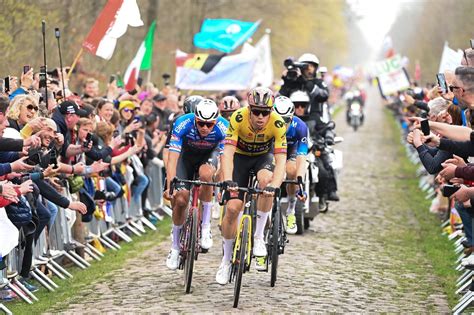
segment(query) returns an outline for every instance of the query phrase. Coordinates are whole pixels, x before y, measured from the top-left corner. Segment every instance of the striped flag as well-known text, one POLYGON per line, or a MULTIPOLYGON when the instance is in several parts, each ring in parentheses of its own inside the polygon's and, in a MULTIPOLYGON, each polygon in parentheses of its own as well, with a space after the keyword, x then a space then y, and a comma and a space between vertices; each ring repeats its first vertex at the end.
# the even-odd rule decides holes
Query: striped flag
POLYGON ((156 21, 153 21, 145 38, 132 61, 128 67, 124 75, 125 88, 128 92, 134 89, 136 85, 140 70, 150 70, 152 61, 153 47, 154 34, 156 26, 156 21))
POLYGON ((143 26, 143 22, 141 19, 140 12, 136 0, 108 0, 108 1, 82 45, 84 49, 88 51, 92 54, 108 60, 112 57, 117 41, 117 39, 124 35, 129 25, 133 27, 143 26))

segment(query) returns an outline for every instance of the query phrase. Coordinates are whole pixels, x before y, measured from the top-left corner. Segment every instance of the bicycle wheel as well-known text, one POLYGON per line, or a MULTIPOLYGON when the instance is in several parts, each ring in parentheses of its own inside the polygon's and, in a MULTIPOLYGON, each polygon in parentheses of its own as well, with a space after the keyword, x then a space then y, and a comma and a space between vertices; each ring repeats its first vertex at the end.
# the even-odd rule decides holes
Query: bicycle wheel
POLYGON ((278 205, 277 209, 274 214, 272 227, 271 234, 271 245, 272 243, 271 250, 271 287, 274 287, 277 277, 277 273, 279 253, 280 228, 281 222, 281 215, 280 210, 278 205))
POLYGON ((197 217, 198 213, 198 209, 190 209, 192 212, 192 214, 188 216, 187 225, 188 223, 188 232, 186 245, 186 257, 184 269, 185 283, 185 292, 190 294, 193 272, 194 262, 196 258, 196 240, 198 224, 198 219, 197 217))
POLYGON ((249 243, 248 245, 249 239, 248 240, 249 232, 249 223, 248 219, 244 219, 242 228, 240 232, 241 233, 240 238, 240 248, 237 249, 236 261, 233 262, 234 266, 233 265, 235 278, 234 289, 234 303, 232 307, 237 308, 239 300, 240 293, 242 281, 242 276, 246 267, 246 256, 248 249, 249 243))
POLYGON ((305 215, 304 211, 305 211, 304 207, 304 203, 299 200, 296 201, 295 213, 297 229, 296 235, 303 235, 304 233, 304 215, 305 215))

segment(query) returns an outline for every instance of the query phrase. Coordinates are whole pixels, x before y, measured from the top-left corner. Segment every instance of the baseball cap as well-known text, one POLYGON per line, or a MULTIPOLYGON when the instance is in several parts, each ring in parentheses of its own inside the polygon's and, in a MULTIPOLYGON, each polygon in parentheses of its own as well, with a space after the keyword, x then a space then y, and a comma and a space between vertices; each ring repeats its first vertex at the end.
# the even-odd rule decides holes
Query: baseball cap
POLYGON ((59 112, 64 115, 69 114, 76 114, 82 117, 85 117, 87 114, 87 112, 79 108, 77 104, 75 102, 71 101, 65 101, 58 105, 59 109, 59 112))
POLYGON ((153 100, 157 102, 166 100, 168 98, 162 94, 158 94, 154 96, 153 99, 153 100))

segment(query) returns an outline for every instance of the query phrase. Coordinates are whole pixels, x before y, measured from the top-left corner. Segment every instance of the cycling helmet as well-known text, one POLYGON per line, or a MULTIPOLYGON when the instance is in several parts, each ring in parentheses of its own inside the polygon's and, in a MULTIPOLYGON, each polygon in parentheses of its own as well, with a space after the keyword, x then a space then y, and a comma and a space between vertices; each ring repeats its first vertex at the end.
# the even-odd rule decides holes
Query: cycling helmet
POLYGON ((309 103, 310 101, 309 95, 306 92, 302 91, 294 91, 290 96, 290 100, 294 103, 309 103))
POLYGON ((203 99, 196 105, 195 110, 195 116, 198 120, 205 121, 215 121, 217 118, 219 114, 218 108, 216 104, 213 100, 209 99, 203 99))
POLYGON ((185 114, 192 113, 195 111, 195 108, 198 103, 204 99, 202 96, 196 95, 191 95, 186 98, 183 104, 183 110, 185 114))
POLYGON ((224 96, 219 103, 219 111, 222 112, 232 112, 240 108, 241 107, 240 104, 239 100, 234 96, 224 96))
POLYGON ((248 93, 248 103, 250 106, 266 108, 270 109, 273 107, 274 99, 273 93, 270 89, 261 87, 257 87, 253 89, 251 89, 248 93))
POLYGON ((328 72, 328 71, 327 67, 323 66, 322 65, 319 69, 319 72, 322 74, 324 74, 328 72))
POLYGON ((319 61, 318 57, 316 55, 309 53, 305 53, 299 57, 298 62, 303 63, 311 63, 318 67, 320 62, 319 61))
POLYGON ((284 96, 279 96, 275 98, 274 107, 275 112, 277 113, 287 122, 291 120, 293 116, 295 111, 295 107, 293 103, 288 97, 284 96))

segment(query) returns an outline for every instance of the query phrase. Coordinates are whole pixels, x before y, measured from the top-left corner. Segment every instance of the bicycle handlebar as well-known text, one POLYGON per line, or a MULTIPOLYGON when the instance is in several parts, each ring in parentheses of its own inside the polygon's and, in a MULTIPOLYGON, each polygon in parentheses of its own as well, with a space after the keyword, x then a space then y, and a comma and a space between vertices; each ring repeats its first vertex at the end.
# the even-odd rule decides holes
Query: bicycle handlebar
POLYGON ((222 187, 222 183, 218 182, 217 183, 211 182, 206 182, 198 180, 193 180, 179 179, 178 177, 174 177, 170 184, 170 189, 169 194, 172 195, 174 191, 176 184, 181 182, 182 183, 188 183, 197 186, 205 185, 207 186, 222 187))
POLYGON ((303 180, 302 176, 299 176, 298 175, 297 180, 285 180, 281 183, 286 184, 293 184, 298 185, 299 191, 298 190, 298 195, 303 198, 304 194, 303 180))

